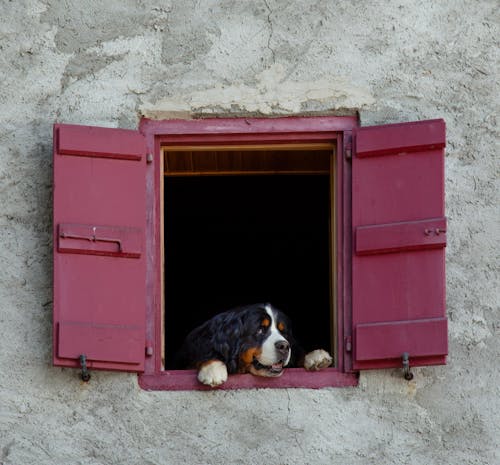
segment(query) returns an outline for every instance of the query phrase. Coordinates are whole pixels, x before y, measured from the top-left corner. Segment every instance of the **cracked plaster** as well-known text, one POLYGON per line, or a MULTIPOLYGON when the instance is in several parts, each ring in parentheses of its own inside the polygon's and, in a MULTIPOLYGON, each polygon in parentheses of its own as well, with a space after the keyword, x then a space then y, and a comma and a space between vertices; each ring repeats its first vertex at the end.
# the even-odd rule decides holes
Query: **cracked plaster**
POLYGON ((396 1, 267 1, 241 2, 233 0, 165 1, 0 0, 0 194, 1 198, 0 351, 0 463, 6 465, 35 464, 176 464, 180 463, 292 465, 338 463, 360 464, 499 464, 499 345, 498 220, 499 186, 497 117, 498 113, 499 12, 496 0, 396 1), (73 371, 51 367, 51 185, 51 125, 56 121, 137 129, 139 117, 178 117, 310 114, 353 114, 358 112, 363 125, 442 117, 447 121, 446 191, 448 219, 447 280, 450 351, 448 366, 416 369, 414 381, 407 383, 397 370, 363 373, 358 389, 268 390, 192 393, 141 392, 134 375, 95 372, 90 384, 81 384, 73 371))

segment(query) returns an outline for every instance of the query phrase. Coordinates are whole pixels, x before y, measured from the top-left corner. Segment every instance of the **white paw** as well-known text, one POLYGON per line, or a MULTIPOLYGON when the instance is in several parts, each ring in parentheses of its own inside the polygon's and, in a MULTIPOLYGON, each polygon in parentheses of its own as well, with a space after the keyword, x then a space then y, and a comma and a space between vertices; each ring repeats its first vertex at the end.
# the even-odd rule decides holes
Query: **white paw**
POLYGON ((333 359, 329 353, 322 349, 318 349, 311 352, 306 355, 304 359, 304 367, 306 370, 315 371, 320 370, 327 367, 331 365, 333 361, 333 359))
POLYGON ((226 381, 228 376, 227 369, 226 365, 222 361, 216 360, 212 360, 205 363, 201 368, 198 373, 198 379, 201 383, 209 386, 214 387, 218 386, 222 384, 226 381))

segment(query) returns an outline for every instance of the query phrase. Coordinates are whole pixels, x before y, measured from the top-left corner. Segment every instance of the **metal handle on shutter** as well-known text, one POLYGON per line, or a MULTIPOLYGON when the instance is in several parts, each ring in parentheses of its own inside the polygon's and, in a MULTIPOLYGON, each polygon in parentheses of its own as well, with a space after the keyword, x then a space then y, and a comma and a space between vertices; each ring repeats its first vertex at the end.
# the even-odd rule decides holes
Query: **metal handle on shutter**
POLYGON ((73 234, 69 234, 62 232, 60 235, 61 238, 72 239, 87 240, 91 242, 101 242, 114 243, 118 245, 119 252, 122 252, 122 244, 121 240, 112 238, 97 237, 94 230, 94 234, 91 236, 86 236, 73 234))

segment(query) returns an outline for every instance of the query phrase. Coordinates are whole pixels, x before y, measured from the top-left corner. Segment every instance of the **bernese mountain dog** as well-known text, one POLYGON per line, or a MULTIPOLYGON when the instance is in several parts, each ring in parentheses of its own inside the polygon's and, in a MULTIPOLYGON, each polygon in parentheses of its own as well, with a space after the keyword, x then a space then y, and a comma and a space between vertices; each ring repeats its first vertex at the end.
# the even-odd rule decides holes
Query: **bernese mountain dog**
POLYGON ((176 357, 176 369, 198 369, 198 381, 213 388, 227 381, 228 374, 241 373, 250 373, 257 376, 270 377, 279 377, 287 366, 302 367, 308 370, 318 370, 330 366, 333 359, 326 350, 318 349, 306 354, 296 342, 291 332, 291 324, 289 318, 281 311, 269 304, 256 304, 234 309, 218 314, 189 333, 176 357))

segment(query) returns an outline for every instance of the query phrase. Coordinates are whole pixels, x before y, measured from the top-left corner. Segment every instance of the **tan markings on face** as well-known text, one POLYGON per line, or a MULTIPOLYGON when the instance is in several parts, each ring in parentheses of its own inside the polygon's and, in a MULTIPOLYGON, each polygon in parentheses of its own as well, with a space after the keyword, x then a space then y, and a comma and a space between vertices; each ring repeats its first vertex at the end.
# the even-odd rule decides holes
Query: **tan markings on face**
POLYGON ((270 323, 270 320, 267 318, 266 318, 262 321, 261 326, 262 326, 266 328, 269 327, 270 323))
POLYGON ((285 327, 284 323, 283 322, 279 322, 277 328, 278 326, 278 330, 282 332, 284 331, 285 327))
POLYGON ((251 365, 254 359, 259 357, 261 353, 261 349, 256 347, 253 347, 240 354, 240 372, 247 372, 251 365))

